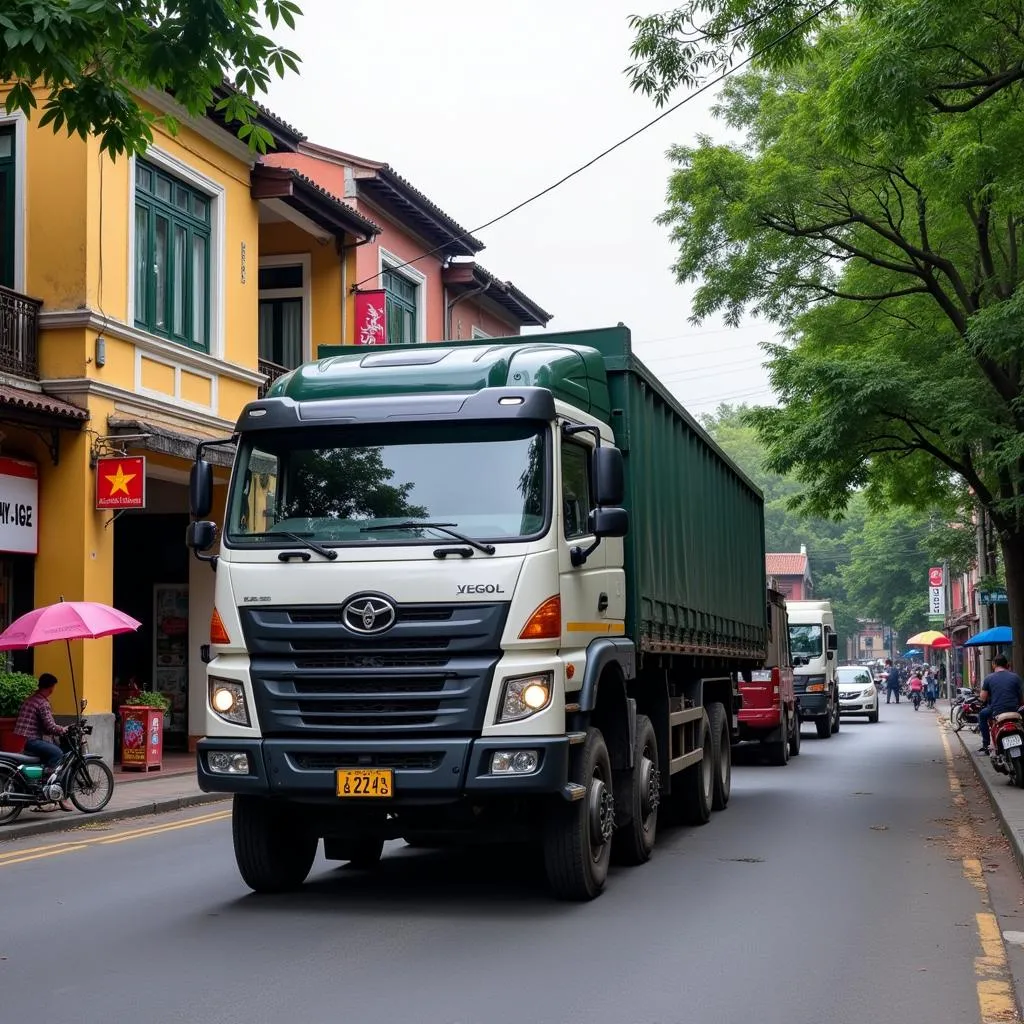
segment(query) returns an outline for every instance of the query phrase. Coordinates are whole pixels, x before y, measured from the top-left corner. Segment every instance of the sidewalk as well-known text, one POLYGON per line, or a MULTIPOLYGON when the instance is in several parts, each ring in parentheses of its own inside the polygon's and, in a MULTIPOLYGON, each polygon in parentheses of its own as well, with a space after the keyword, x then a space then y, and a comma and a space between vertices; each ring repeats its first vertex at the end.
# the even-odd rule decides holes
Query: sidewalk
POLYGON ((26 809, 13 824, 0 825, 0 845, 3 841, 77 828, 97 823, 183 809, 191 806, 227 799, 224 794, 206 794, 199 789, 194 767, 187 771, 177 770, 170 774, 154 773, 149 775, 121 773, 115 769, 115 788, 110 802, 104 810, 95 814, 85 815, 77 811, 65 812, 58 810, 47 813, 36 813, 26 809))
MULTIPOLYGON (((976 753, 981 743, 979 734, 972 732, 965 726, 957 735, 967 757, 972 764, 988 796, 1008 841, 1019 870, 1024 874, 1024 790, 1019 790, 1010 783, 1009 777, 996 772, 992 766, 990 758, 976 753)), ((939 716, 948 720, 948 709, 942 708, 939 716)))

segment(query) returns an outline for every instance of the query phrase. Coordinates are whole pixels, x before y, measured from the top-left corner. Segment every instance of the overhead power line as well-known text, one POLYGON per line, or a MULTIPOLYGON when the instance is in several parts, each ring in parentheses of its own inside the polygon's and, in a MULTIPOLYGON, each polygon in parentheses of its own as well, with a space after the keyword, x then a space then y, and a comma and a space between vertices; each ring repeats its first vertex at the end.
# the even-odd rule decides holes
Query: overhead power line
MULTIPOLYGON (((830 9, 838 5, 839 0, 830 0, 783 33, 770 41, 698 88, 642 126, 611 145, 546 187, 489 220, 456 236, 444 245, 438 246, 414 258, 394 266, 388 266, 389 271, 400 270, 444 250, 450 242, 470 237, 503 220, 563 185, 654 126, 702 94, 720 83, 796 33, 830 9)), ((352 285, 355 289, 380 276, 378 272, 352 285)))

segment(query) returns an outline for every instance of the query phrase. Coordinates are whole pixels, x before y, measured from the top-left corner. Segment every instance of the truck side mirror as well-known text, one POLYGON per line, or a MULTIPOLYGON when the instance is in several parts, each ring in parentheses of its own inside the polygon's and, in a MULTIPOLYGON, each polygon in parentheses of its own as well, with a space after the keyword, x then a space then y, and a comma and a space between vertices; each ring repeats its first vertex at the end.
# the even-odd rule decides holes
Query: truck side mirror
POLYGON ((211 563, 212 568, 216 569, 217 556, 203 554, 215 544, 217 536, 217 526, 213 521, 195 520, 188 525, 186 533, 186 544, 193 552, 197 559, 211 563))
POLYGON ((620 506, 624 500, 624 463, 621 451, 613 446, 600 446, 593 450, 591 456, 591 474, 595 505, 599 507, 606 506, 620 506))
POLYGON ((629 514, 624 508, 616 507, 599 507, 590 513, 588 522, 589 530, 596 538, 610 537, 615 538, 625 537, 629 529, 629 514))
POLYGON ((830 651, 838 651, 838 636, 835 632, 830 632, 827 637, 827 649, 830 651))
POLYGON ((211 463, 200 457, 193 465, 190 472, 189 490, 190 515, 196 520, 203 520, 210 515, 213 504, 213 467, 211 463))

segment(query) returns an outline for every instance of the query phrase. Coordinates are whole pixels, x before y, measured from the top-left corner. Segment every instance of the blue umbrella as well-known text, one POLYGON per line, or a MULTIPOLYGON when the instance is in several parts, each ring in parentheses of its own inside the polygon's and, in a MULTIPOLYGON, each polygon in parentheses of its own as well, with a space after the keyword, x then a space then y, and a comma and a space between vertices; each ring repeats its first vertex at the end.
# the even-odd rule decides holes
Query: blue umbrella
POLYGON ((969 647, 1008 644, 1012 643, 1012 629, 1007 626, 997 626, 981 632, 973 636, 966 641, 964 646, 969 647))
POLYGON ((905 657, 919 656, 921 653, 921 651, 917 649, 910 649, 905 651, 903 655, 905 657))

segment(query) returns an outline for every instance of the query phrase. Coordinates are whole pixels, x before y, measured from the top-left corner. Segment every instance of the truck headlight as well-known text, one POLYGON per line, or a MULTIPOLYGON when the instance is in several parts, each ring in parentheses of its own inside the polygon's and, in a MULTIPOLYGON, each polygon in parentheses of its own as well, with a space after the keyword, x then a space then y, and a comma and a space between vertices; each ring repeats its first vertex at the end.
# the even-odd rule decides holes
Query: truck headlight
POLYGON ((209 701, 211 709, 220 718, 233 724, 249 726, 250 722, 243 685, 237 682, 211 677, 209 681, 209 701))
POLYGON ((545 672, 521 677, 516 677, 505 680, 497 719, 499 723, 520 720, 548 707, 551 699, 553 672, 545 672))

